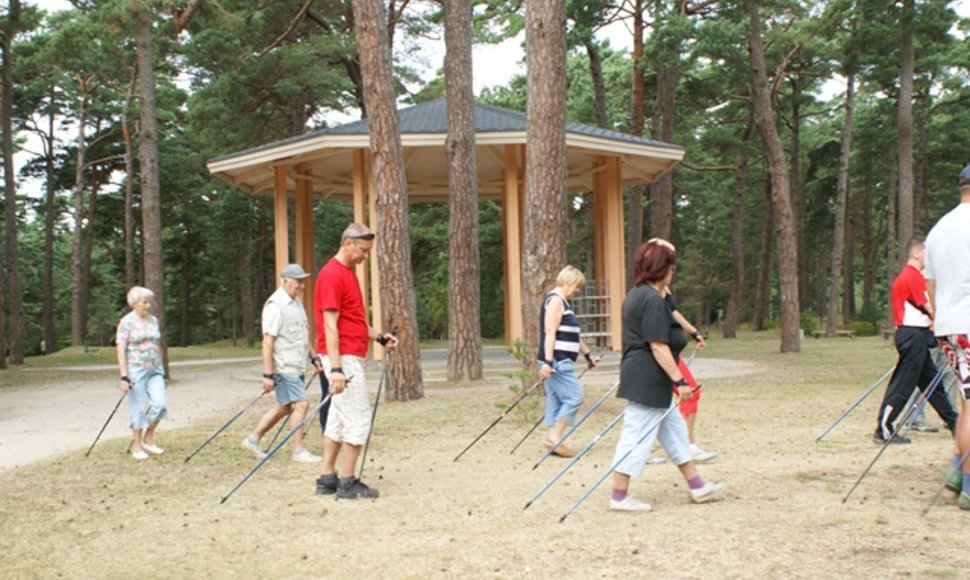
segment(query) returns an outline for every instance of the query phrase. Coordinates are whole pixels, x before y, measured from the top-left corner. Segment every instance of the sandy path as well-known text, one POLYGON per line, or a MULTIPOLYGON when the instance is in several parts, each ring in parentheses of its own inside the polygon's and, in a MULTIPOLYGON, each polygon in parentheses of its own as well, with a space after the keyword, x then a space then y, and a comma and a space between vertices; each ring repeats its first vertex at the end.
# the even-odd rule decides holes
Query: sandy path
MULTIPOLYGON (((101 370, 89 370, 75 374, 80 378, 67 380, 60 378, 54 384, 0 392, 0 472, 70 450, 87 450, 120 396, 115 384, 113 368, 107 367, 101 370)), ((187 426, 194 421, 216 415, 228 417, 259 394, 260 364, 256 358, 235 362, 215 361, 177 365, 173 372, 176 379, 168 385, 169 419, 162 423, 160 432, 187 426)), ((756 365, 735 361, 698 358, 691 365, 699 381, 715 377, 743 375, 756 372, 756 365)), ((102 436, 102 441, 130 436, 127 402, 123 402, 102 436)), ((445 374, 441 357, 427 352, 424 365, 425 379, 430 387, 444 382, 445 374)), ((617 379, 617 357, 611 357, 596 374, 590 373, 582 382, 590 384, 609 384, 617 379)), ((499 379, 513 367, 506 359, 486 356, 485 378, 499 379)), ((376 390, 376 376, 370 383, 371 390, 376 390)), ((56 369, 57 376, 62 378, 64 369, 56 369)), ((375 365, 371 363, 371 375, 376 374, 375 365)), ((314 392, 311 401, 319 396, 314 392)))

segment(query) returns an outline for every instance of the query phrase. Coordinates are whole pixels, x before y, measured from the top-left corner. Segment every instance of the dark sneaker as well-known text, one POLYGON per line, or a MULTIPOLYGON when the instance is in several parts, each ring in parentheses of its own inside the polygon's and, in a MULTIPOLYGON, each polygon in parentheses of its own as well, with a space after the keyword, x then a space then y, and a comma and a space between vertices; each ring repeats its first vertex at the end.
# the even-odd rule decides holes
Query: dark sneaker
POLYGON ((337 476, 335 473, 331 473, 320 477, 316 480, 316 495, 332 495, 337 493, 338 485, 339 481, 337 476))
POLYGON ((960 470, 951 466, 947 471, 945 483, 946 488, 958 494, 961 492, 962 484, 962 475, 960 470))
MULTIPOLYGON (((897 434, 893 434, 889 440, 889 444, 908 444, 912 442, 909 438, 901 436, 897 434)), ((887 443, 887 440, 879 429, 873 434, 872 440, 874 443, 882 445, 887 443)))
POLYGON ((363 483, 356 477, 340 478, 336 492, 336 499, 378 498, 379 492, 363 483))
POLYGON ((925 422, 918 423, 913 423, 913 430, 918 432, 933 433, 939 432, 939 427, 925 422))
POLYGON ((970 511, 970 495, 966 492, 961 492, 958 498, 958 506, 961 510, 970 511))

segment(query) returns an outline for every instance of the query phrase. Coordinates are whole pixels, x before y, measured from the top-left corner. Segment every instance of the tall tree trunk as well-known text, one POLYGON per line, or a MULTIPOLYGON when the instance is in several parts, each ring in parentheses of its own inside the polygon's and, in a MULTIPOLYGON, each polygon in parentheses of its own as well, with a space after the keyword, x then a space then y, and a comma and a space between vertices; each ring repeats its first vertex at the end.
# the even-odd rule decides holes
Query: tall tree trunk
MULTIPOLYGON (((633 0, 633 49, 632 92, 630 126, 630 134, 642 137, 645 125, 645 111, 644 107, 645 93, 644 25, 643 12, 643 0, 633 0)), ((627 188, 627 221, 626 244, 626 263, 631 264, 636 248, 640 245, 643 235, 643 198, 646 187, 639 185, 627 188)), ((632 268, 627 268, 627 287, 632 286, 632 268)))
POLYGON ((871 189, 871 180, 872 164, 864 164, 863 171, 863 185, 862 190, 864 194, 862 212, 862 234, 863 284, 862 295, 864 312, 871 312, 874 305, 875 284, 877 275, 878 254, 877 227, 873 218, 873 193, 871 189))
POLYGON ((853 123, 855 87, 854 83, 855 77, 854 73, 848 73, 847 80, 845 111, 845 117, 841 133, 840 156, 837 191, 829 293, 828 297, 826 325, 826 336, 834 337, 837 329, 839 300, 840 277, 843 270, 843 258, 849 185, 849 168, 853 123))
POLYGON ((791 208, 787 169, 782 147, 775 124, 765 65, 760 18, 757 5, 753 0, 748 0, 747 5, 751 26, 750 48, 752 77, 752 95, 755 113, 755 120, 765 146, 771 177, 772 203, 778 244, 781 335, 780 351, 784 353, 800 351, 799 330, 799 315, 797 238, 791 208))
POLYGON ((806 210, 806 202, 801 185, 801 176, 800 129, 801 125, 800 98, 803 88, 799 77, 795 75, 789 80, 792 88, 791 103, 790 150, 791 166, 789 179, 791 194, 793 219, 797 238, 799 294, 807 304, 809 293, 809 257, 804 229, 806 210))
MULTIPOLYGON (((658 51, 657 68, 657 95, 653 114, 654 138, 669 143, 673 141, 675 126, 676 104, 676 91, 679 74, 678 64, 675 59, 667 60, 664 51, 658 51)), ((667 240, 671 239, 673 219, 673 172, 668 172, 650 186, 650 237, 660 237, 667 240)))
POLYGON ((480 281, 479 222, 475 141, 474 110, 475 105, 472 82, 472 64, 471 33, 472 11, 471 0, 444 0, 446 54, 445 59, 445 75, 448 135, 445 147, 449 162, 449 205, 450 217, 449 230, 448 381, 479 380, 482 376, 482 351, 480 325, 480 281))
MULTIPOLYGON (((76 347, 83 346, 86 334, 86 315, 83 302, 84 282, 83 278, 84 264, 84 220, 85 216, 84 205, 84 174, 86 165, 87 143, 86 139, 88 99, 86 93, 80 102, 77 114, 77 125, 78 135, 76 140, 75 171, 73 188, 74 214, 74 226, 72 246, 71 331, 71 346, 76 347)), ((84 79, 78 79, 82 92, 86 91, 84 79)))
MULTIPOLYGON (((19 0, 10 0, 8 10, 6 27, 2 35, 2 99, 0 99, 0 117, 2 115, 4 180, 5 196, 5 230, 7 281, 9 317, 9 340, 10 360, 12 364, 24 364, 24 323, 23 294, 19 262, 17 204, 15 170, 13 155, 13 108, 14 80, 13 76, 14 62, 12 43, 20 26, 21 4, 19 0)), ((6 353, 0 352, 0 358, 6 353)), ((0 326, 0 334, 4 328, 0 326)))
POLYGON ((588 55, 590 74, 594 96, 594 112, 597 126, 604 129, 609 129, 609 124, 606 100, 606 92, 602 66, 602 60, 599 48, 594 37, 591 34, 582 41, 588 55))
POLYGON ((411 260, 408 215, 408 195, 400 136, 393 76, 390 44, 382 0, 353 0, 355 35, 361 60, 370 142, 372 170, 376 192, 378 234, 377 255, 382 276, 381 298, 384 332, 397 328, 401 343, 393 359, 386 379, 388 397, 405 402, 423 397, 423 385, 411 260))
MULTIPOLYGON (((886 280, 893 280, 897 273, 897 231, 896 227, 897 221, 897 175, 896 171, 898 159, 894 148, 890 147, 889 154, 889 174, 887 178, 887 208, 886 231, 886 280)), ((890 330, 894 328, 894 322, 891 309, 887 307, 885 326, 890 330)), ((884 303, 889 304, 890 300, 889 286, 888 284, 884 303)))
POLYGON ((928 185, 926 175, 926 164, 928 140, 927 129, 932 109, 932 97, 929 93, 922 100, 922 105, 917 116, 917 133, 916 156, 914 166, 914 203, 916 219, 916 233, 926 233, 931 226, 930 206, 928 198, 928 185))
MULTIPOLYGON (((529 349, 538 348, 538 316, 543 293, 552 286, 559 271, 564 266, 567 237, 566 154, 565 136, 566 76, 565 8, 563 0, 526 0, 527 106, 527 137, 524 218, 524 234, 522 272, 523 286, 522 317, 526 344, 529 349)), ((532 366, 534 357, 528 357, 527 365, 532 366)))
POLYGON ((44 256, 42 290, 43 295, 42 316, 43 355, 54 352, 54 301, 53 278, 54 226, 56 220, 55 211, 56 188, 55 145, 56 118, 54 104, 56 96, 55 87, 51 86, 49 95, 51 107, 48 117, 48 130, 44 137, 45 163, 45 191, 44 256))
MULTIPOLYGON (((103 180, 101 172, 96 167, 91 170, 91 183, 88 194, 89 199, 85 209, 84 226, 81 233, 81 251, 80 256, 79 281, 80 289, 78 295, 80 326, 87 332, 88 328, 90 299, 92 286, 91 277, 92 252, 93 248, 95 215, 97 200, 103 180)), ((99 347, 102 341, 98 340, 99 347)))
POLYGON ((846 245, 844 261, 843 280, 843 301, 842 316, 843 324, 848 325, 856 318, 855 297, 855 234, 856 226, 852 217, 848 217, 846 221, 846 245))
MULTIPOLYGON (((913 161, 913 118, 912 113, 914 70, 913 24, 914 0, 903 0, 901 20, 901 60, 898 111, 897 119, 899 152, 899 204, 898 208, 899 234, 899 251, 901 251, 912 237, 914 232, 913 161)), ((906 259, 902 255, 898 255, 900 262, 906 259)))
POLYGON ((135 258, 135 226, 134 203, 134 186, 135 176, 134 163, 135 159, 133 142, 133 138, 129 126, 128 112, 130 111, 137 82, 137 64, 132 69, 132 74, 125 97, 125 104, 121 118, 122 135, 124 144, 125 184, 124 224, 125 238, 125 272, 126 288, 130 288, 136 285, 138 279, 137 266, 135 258))
POLYGON ((773 221, 771 183, 770 177, 766 175, 764 181, 764 189, 766 198, 762 226, 762 243, 759 254, 759 268, 755 288, 754 310, 752 320, 752 329, 756 331, 763 330, 770 301, 769 282, 771 277, 772 263, 772 243, 773 221))
POLYGON ((732 214, 731 255, 732 278, 729 298, 724 318, 722 322, 722 338, 737 338, 737 325, 739 320, 744 289, 744 201, 747 185, 749 158, 747 146, 753 132, 753 116, 749 112, 749 118, 740 149, 735 185, 734 210, 732 214))
POLYGON ((154 292, 154 302, 153 313, 158 319, 161 332, 160 346, 166 373, 170 376, 168 360, 167 318, 165 308, 164 270, 161 219, 161 200, 159 166, 159 143, 152 44, 153 28, 152 14, 142 0, 137 0, 131 4, 137 25, 136 51, 138 63, 140 94, 140 139, 139 146, 143 244, 144 262, 143 268, 145 285, 154 292))

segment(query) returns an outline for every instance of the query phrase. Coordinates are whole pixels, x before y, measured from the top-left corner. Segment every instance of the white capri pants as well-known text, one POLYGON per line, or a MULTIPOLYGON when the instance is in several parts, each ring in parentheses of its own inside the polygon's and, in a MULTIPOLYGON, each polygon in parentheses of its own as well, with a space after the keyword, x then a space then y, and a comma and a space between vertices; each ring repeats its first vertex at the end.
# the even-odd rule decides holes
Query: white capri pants
POLYGON ((657 424, 668 408, 649 407, 630 401, 625 409, 623 425, 613 460, 613 466, 629 451, 628 456, 616 467, 615 471, 634 477, 638 477, 651 453, 654 441, 658 440, 674 465, 681 465, 693 459, 693 454, 690 447, 686 423, 676 406, 660 423, 658 431, 657 424), (641 441, 649 430, 649 435, 641 441))

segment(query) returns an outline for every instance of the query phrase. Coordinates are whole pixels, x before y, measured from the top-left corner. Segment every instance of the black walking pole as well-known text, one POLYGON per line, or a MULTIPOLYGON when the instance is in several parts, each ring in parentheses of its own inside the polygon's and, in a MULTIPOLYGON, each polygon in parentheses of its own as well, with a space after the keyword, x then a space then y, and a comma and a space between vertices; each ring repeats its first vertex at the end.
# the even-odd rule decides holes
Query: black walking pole
POLYGON ((857 407, 883 382, 890 376, 897 366, 893 365, 883 376, 874 383, 853 403, 849 407, 844 413, 840 416, 816 439, 816 443, 822 439, 831 431, 846 417, 857 407))
POLYGON ((527 509, 554 484, 607 433, 623 416, 622 411, 615 417, 572 459, 542 488, 526 503, 523 509, 527 509))
MULTIPOLYGON (((509 453, 511 455, 524 443, 539 426, 542 422, 544 417, 540 416, 538 420, 518 443, 513 447, 509 453)), ((577 377, 577 381, 582 378, 592 367, 588 367, 581 372, 577 377)), ((602 357, 603 356, 596 358, 597 365, 602 358, 602 357)), ((579 422, 580 424, 588 414, 588 412, 579 422)), ((566 436, 564 436, 561 441, 565 440, 566 436)))
MULTIPOLYGON (((616 390, 619 385, 619 381, 617 381, 607 392, 603 394, 597 402, 589 408, 576 424, 573 425, 563 436, 560 441, 560 443, 565 441, 603 402, 607 399, 612 392, 616 390)), ((556 447, 553 447, 544 453, 540 459, 536 462, 532 468, 534 470, 539 467, 540 464, 552 454, 556 447)))
MULTIPOLYGON (((926 404, 933 392, 942 381, 946 367, 942 367, 934 378, 926 392, 926 397, 921 404, 917 408, 911 407, 907 411, 900 423, 904 425, 904 429, 900 432, 902 437, 908 432, 912 422, 926 404)), ((876 455, 856 481, 852 487, 842 500, 842 503, 846 503, 849 498, 858 487, 869 472, 897 435, 893 432, 886 440, 876 455)))
POLYGON ((358 480, 362 479, 369 445, 373 431, 378 407, 381 396, 386 373, 391 355, 391 351, 387 351, 382 366, 382 370, 377 391, 376 398, 372 412, 370 426, 363 452, 358 480))
POLYGON ((88 457, 108 425, 115 414, 121 403, 124 399, 127 394, 127 390, 119 399, 115 405, 106 421, 98 433, 92 444, 85 454, 85 457, 88 457))
POLYGON ((332 394, 328 394, 304 419, 304 420, 293 429, 263 458, 223 497, 221 499, 220 504, 224 503, 247 481, 281 448, 284 446, 291 437, 319 412, 322 407, 330 398, 332 394))
POLYGON ((184 463, 186 463, 199 452, 242 415, 252 407, 267 393, 263 391, 247 405, 243 409, 238 412, 222 426, 211 435, 196 449, 184 459, 184 463))
POLYGON ((527 389, 507 408, 483 431, 467 446, 454 458, 453 462, 457 462, 459 458, 463 455, 497 424, 529 394, 542 383, 542 380, 540 379, 527 389))
POLYGON ((627 459, 630 454, 645 441, 654 430, 658 430, 661 424, 672 411, 678 407, 675 400, 655 424, 649 429, 643 435, 634 446, 629 449, 620 459, 613 463, 600 479, 591 486, 587 490, 561 517, 558 521, 561 523, 582 504, 609 475, 613 473, 620 464, 627 459))

